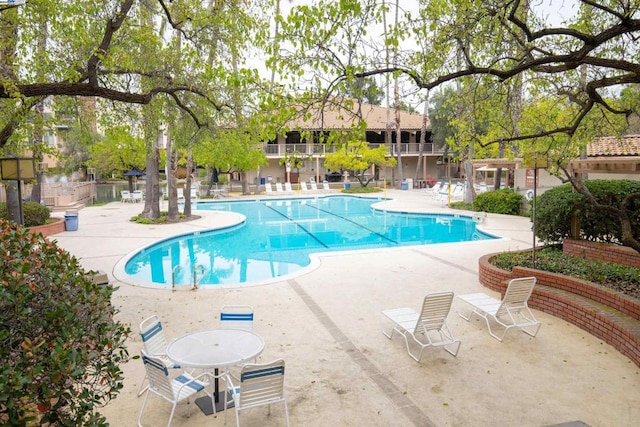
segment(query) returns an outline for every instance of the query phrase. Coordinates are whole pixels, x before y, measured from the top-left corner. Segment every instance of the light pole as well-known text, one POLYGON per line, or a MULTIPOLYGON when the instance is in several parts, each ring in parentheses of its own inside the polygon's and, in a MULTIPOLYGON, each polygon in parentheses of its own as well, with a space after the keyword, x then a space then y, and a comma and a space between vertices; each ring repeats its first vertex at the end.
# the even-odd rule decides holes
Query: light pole
POLYGON ((9 158, 0 158, 0 179, 8 181, 17 181, 18 203, 18 212, 16 216, 14 213, 12 220, 20 225, 24 225, 24 218, 22 202, 22 197, 21 180, 31 180, 35 179, 35 167, 34 158, 27 158, 11 157, 9 158))

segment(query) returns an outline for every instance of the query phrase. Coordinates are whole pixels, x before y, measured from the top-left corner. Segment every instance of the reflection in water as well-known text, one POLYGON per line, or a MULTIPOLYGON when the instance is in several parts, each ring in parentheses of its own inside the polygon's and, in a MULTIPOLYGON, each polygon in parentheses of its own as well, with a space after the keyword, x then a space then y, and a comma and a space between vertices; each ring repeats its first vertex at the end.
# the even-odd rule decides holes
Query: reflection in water
POLYGON ((471 217, 454 215, 405 214, 371 210, 371 204, 380 200, 354 197, 327 197, 329 198, 263 201, 200 203, 198 209, 223 210, 238 212, 248 217, 244 224, 225 230, 196 233, 166 240, 142 251, 130 259, 124 270, 135 280, 165 284, 194 284, 194 269, 197 275, 196 281, 203 285, 242 283, 264 280, 292 273, 308 265, 310 261, 309 254, 319 252, 467 241, 494 238, 477 231, 471 217))

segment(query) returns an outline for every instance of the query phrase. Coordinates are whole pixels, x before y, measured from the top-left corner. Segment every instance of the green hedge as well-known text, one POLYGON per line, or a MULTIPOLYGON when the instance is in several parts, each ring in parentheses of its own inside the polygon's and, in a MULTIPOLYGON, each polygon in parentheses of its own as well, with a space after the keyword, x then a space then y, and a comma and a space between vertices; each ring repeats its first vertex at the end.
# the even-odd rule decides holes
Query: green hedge
MULTIPOLYGON (((586 240, 610 243, 620 243, 621 231, 619 220, 606 211, 596 209, 584 196, 576 192, 569 183, 549 190, 536 198, 536 236, 546 242, 558 242, 566 238, 573 237, 571 231, 572 218, 575 213, 581 228, 581 233, 579 237, 586 240)), ((585 185, 598 202, 609 206, 620 207, 621 201, 628 195, 632 193, 640 193, 640 182, 629 180, 586 180, 585 185)), ((636 200, 626 209, 629 213, 635 238, 640 238, 640 200, 636 200)))
MULTIPOLYGON (((50 218, 50 212, 47 207, 35 202, 23 202, 24 227, 30 227, 37 226, 46 224, 48 219, 50 218)), ((0 203, 0 219, 8 220, 8 212, 6 203, 0 203)))
POLYGON ((473 207, 475 211, 501 214, 518 215, 521 213, 523 196, 510 189, 501 189, 478 194, 473 203, 473 207))

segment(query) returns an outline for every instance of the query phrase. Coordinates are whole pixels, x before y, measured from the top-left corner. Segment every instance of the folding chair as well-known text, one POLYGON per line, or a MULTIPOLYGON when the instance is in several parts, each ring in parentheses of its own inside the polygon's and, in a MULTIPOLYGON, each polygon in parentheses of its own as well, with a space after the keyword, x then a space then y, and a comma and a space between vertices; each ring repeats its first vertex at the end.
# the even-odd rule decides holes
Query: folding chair
POLYGON ((213 399, 213 397, 206 391, 210 384, 204 379, 208 378, 208 374, 204 373, 197 377, 193 377, 189 373, 185 372, 173 379, 169 378, 168 370, 161 358, 149 355, 143 350, 141 350, 141 355, 149 381, 149 385, 141 408, 138 420, 138 425, 142 426, 142 418, 149 394, 152 393, 173 404, 167 425, 170 426, 177 404, 182 401, 187 400, 198 393, 203 392, 213 399))
MULTIPOLYGON (((161 322, 157 315, 152 315, 141 322, 139 326, 142 341, 147 354, 159 358, 163 362, 165 367, 175 369, 181 367, 171 361, 166 354, 166 350, 168 343, 164 334, 164 330, 161 322)), ((147 376, 139 386, 138 395, 139 397, 145 391, 146 387, 144 387, 147 376)))
MULTIPOLYGON (((254 364, 246 365, 242 368, 239 378, 234 378, 230 373, 225 376, 229 391, 230 392, 225 394, 225 408, 227 408, 227 398, 228 394, 232 396, 236 413, 236 426, 240 427, 240 412, 244 410, 266 405, 268 405, 270 415, 271 404, 278 403, 284 403, 284 408, 286 420, 286 425, 289 426, 289 419, 287 403, 284 392, 284 381, 285 365, 284 360, 279 359, 270 363, 264 364, 254 364)), ((225 423, 226 425, 227 411, 225 410, 225 423)))

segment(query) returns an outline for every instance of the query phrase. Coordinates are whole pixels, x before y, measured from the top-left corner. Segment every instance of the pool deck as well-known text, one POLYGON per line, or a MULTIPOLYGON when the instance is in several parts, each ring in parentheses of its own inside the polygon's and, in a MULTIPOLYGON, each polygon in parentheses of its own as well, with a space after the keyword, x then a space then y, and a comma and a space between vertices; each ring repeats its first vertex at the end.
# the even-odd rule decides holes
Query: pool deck
MULTIPOLYGON (((289 278, 262 285, 172 290, 144 288, 113 280, 113 268, 122 257, 143 246, 174 235, 230 225, 238 220, 236 216, 217 212, 194 211, 201 219, 172 225, 138 225, 128 220, 141 211, 144 205, 115 202, 102 206, 85 208, 79 211, 78 230, 50 236, 62 247, 78 257, 85 268, 107 272, 112 283, 119 287, 112 300, 119 309, 118 319, 131 325, 133 332, 127 344, 131 356, 138 355, 142 345, 137 328, 141 320, 155 313, 161 317, 167 337, 175 338, 189 332, 217 327, 219 309, 226 304, 250 304, 255 311, 254 331, 264 338, 266 345, 259 362, 282 358, 286 360, 286 388, 291 426, 543 426, 567 423, 594 426, 635 426, 640 418, 640 369, 611 346, 560 319, 535 311, 542 326, 536 338, 511 330, 502 344, 489 336, 484 321, 473 318, 468 323, 456 314, 466 307, 455 299, 448 321, 453 334, 463 342, 456 358, 439 348, 427 349, 420 364, 409 357, 401 336, 388 340, 381 332, 381 310, 407 306, 419 310, 424 293, 448 289, 458 294, 481 292, 500 298, 478 282, 478 260, 483 254, 530 248, 533 240, 529 218, 489 214, 482 228, 505 239, 325 254, 319 256, 315 267, 289 278)), ((141 361, 135 358, 122 366, 126 380, 121 394, 101 411, 113 426, 135 426, 143 398, 135 396, 145 373, 141 361)), ((387 190, 386 208, 408 212, 434 212, 457 213, 428 196, 424 190, 387 190)), ((172 426, 223 426, 224 414, 204 416, 194 404, 188 419, 185 404, 178 406, 172 426)), ((270 417, 264 407, 242 412, 243 426, 284 426, 282 405, 273 405, 270 417)), ((171 405, 151 395, 143 420, 145 426, 165 425, 171 405)), ((235 412, 230 409, 228 423, 235 424, 235 412)))

